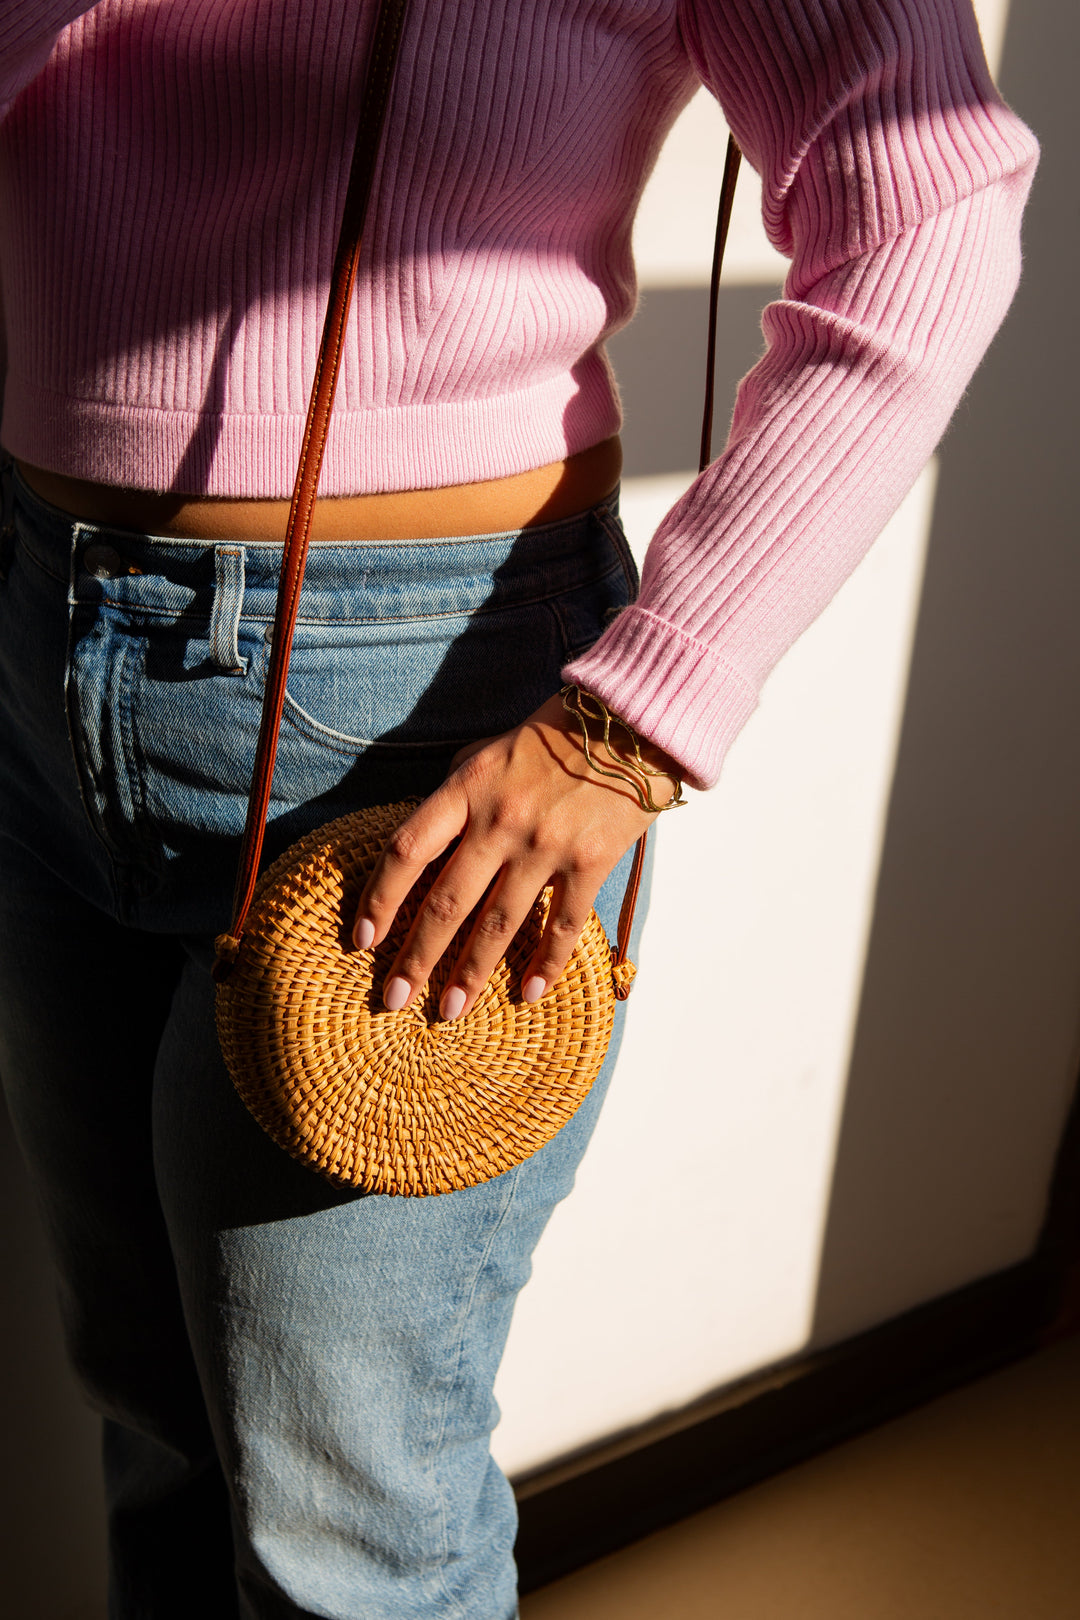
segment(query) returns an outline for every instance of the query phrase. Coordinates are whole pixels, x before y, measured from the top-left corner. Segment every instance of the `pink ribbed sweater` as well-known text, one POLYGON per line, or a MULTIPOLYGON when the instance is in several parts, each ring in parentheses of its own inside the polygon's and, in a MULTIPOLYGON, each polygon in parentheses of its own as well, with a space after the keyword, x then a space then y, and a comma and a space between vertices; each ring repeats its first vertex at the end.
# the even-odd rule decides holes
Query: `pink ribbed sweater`
MULTIPOLYGON (((968 0, 412 0, 322 488, 328 494, 442 485, 506 475, 580 451, 618 430, 619 408, 602 341, 632 315, 635 293, 629 242, 634 210, 665 133, 701 80, 718 96, 749 160, 762 175, 768 236, 793 261, 782 298, 765 309, 766 354, 741 385, 728 447, 663 522, 648 554, 640 598, 568 672, 680 760, 694 783, 711 784, 769 669, 850 573, 927 459, 1010 300, 1018 273, 1018 222, 1037 156, 1034 140, 992 89, 968 0)), ((291 488, 325 295, 372 0, 33 0, 0 2, 0 265, 9 349, 2 441, 18 457, 72 475, 139 487, 236 496, 286 496, 291 488)))

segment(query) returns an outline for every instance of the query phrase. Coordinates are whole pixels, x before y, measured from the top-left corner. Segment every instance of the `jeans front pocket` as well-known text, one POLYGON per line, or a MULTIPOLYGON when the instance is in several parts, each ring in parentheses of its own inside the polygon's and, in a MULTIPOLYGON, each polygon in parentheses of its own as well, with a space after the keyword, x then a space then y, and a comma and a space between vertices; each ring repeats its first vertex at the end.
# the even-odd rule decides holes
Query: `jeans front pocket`
POLYGON ((355 755, 368 750, 453 750, 478 737, 498 733, 521 721, 557 689, 563 646, 558 618, 545 602, 496 609, 394 620, 376 624, 298 625, 294 639, 279 748, 289 757, 307 757, 313 745, 333 753, 355 755))
MULTIPOLYGON (((356 808, 426 794, 439 785, 460 746, 518 725, 558 691, 566 658, 601 634, 608 617, 629 601, 633 583, 606 525, 592 512, 558 525, 506 535, 312 549, 302 590, 279 735, 267 840, 267 857, 313 827, 356 808)), ((118 626, 131 635, 132 776, 141 793, 136 821, 159 842, 161 857, 154 864, 164 883, 186 878, 223 860, 242 829, 273 642, 273 607, 279 558, 270 547, 246 546, 244 593, 230 659, 215 656, 214 622, 222 579, 211 548, 154 541, 132 571, 110 583, 118 626)))
MULTIPOLYGON (((499 541, 448 542, 434 572, 420 547, 358 559, 356 591, 321 592, 316 575, 295 630, 279 744, 276 790, 294 801, 327 792, 358 757, 372 765, 439 753, 445 761, 465 743, 508 730, 523 721, 560 689, 562 665, 590 644, 636 593, 636 573, 617 519, 605 506, 550 531, 526 531, 499 541)), ((265 682, 271 653, 268 641, 250 666, 265 682)))

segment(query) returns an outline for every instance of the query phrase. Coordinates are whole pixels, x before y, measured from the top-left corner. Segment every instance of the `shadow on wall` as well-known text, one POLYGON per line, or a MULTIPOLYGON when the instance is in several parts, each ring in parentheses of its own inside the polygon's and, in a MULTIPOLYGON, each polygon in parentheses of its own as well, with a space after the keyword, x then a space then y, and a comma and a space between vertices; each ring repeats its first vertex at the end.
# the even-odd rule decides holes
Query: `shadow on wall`
POLYGON ((995 1236, 974 1228, 965 1211, 1038 1199, 1076 1080, 1080 936, 1080 640, 1075 629, 1080 583, 1073 480, 1076 364, 1073 285, 1080 246, 1074 209, 1067 221, 1063 205, 1074 193, 1073 66, 1080 43, 1077 13, 1057 0, 1025 0, 1011 8, 1000 79, 1003 93, 1034 125, 1044 153, 1025 224, 1025 274, 1016 302, 941 450, 937 499, 820 1268, 814 1342, 830 1344, 896 1310, 905 1285, 888 1264, 896 1247, 935 1257, 940 1293, 972 1275, 972 1257, 995 1236), (1017 1149, 1014 1122, 1023 1110, 1030 1163, 1017 1149), (1030 1107, 1045 1118, 1045 1140, 1031 1141, 1030 1107))
MULTIPOLYGON (((617 334, 607 347, 619 382, 626 417, 622 434, 626 476, 641 477, 680 472, 697 466, 703 404, 709 301, 708 288, 656 288, 644 290, 634 324, 617 334)), ((765 347, 760 324, 762 308, 780 289, 770 286, 743 285, 721 288, 717 314, 716 411, 713 436, 715 453, 723 442, 738 380, 753 366, 765 347)))

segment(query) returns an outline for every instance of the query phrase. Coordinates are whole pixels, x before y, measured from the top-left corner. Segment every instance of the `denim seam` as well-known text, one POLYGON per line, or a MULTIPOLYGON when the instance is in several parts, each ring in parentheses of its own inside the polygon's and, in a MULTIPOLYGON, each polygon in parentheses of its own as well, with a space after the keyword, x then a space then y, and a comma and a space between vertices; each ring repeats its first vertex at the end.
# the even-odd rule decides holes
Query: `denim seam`
MULTIPOLYGON (((587 516, 594 515, 607 527, 605 520, 610 514, 610 507, 605 506, 550 525, 532 526, 520 529, 427 539, 328 541, 315 542, 310 555, 315 556, 322 552, 409 550, 414 551, 452 548, 501 546, 524 537, 538 539, 563 529, 572 530, 587 516)), ((93 531, 95 535, 115 535, 130 545, 133 537, 140 546, 155 545, 163 549, 207 552, 216 544, 212 540, 179 536, 161 536, 79 520, 78 525, 83 531, 93 531)), ((243 543, 245 549, 281 551, 281 541, 248 538, 243 543)))
MULTIPOLYGON (((498 531, 481 531, 475 534, 440 537, 369 540, 356 539, 314 542, 311 554, 358 550, 380 550, 403 549, 418 550, 468 546, 489 546, 522 538, 537 539, 577 527, 586 517, 610 513, 613 501, 610 497, 596 507, 550 523, 498 531)), ((133 533, 141 543, 154 542, 172 549, 192 549, 205 550, 215 545, 213 540, 187 536, 158 535, 79 520, 82 528, 101 534, 116 534, 129 541, 133 533)), ((244 547, 281 552, 281 540, 253 538, 243 540, 244 547)), ((49 514, 55 513, 71 522, 70 515, 52 507, 49 514)), ((30 492, 31 499, 46 507, 50 504, 30 492)), ((20 491, 19 500, 27 504, 20 491)))
MULTIPOLYGON (((130 815, 125 815, 132 837, 129 844, 114 837, 107 818, 95 809, 95 799, 114 802, 116 795, 103 772, 99 773, 87 762, 85 774, 80 762, 74 733, 69 717, 69 734, 83 805, 91 826, 107 853, 113 878, 118 917, 124 904, 116 877, 117 864, 128 866, 133 856, 144 862, 155 845, 139 832, 149 826, 158 829, 147 813, 143 775, 135 742, 132 714, 132 695, 135 678, 136 649, 129 645, 122 653, 117 680, 116 716, 118 721, 117 732, 123 757, 124 773, 132 799, 130 815), (89 776, 91 794, 87 793, 84 774, 89 776)), ((76 723, 78 735, 85 735, 80 718, 76 723)))
MULTIPOLYGON (((147 820, 145 786, 140 754, 134 737, 133 706, 133 691, 136 672, 136 648, 129 644, 125 650, 120 672, 118 702, 119 734, 132 800, 131 831, 145 826, 147 820)), ((142 835, 136 838, 133 848, 145 859, 145 852, 154 846, 142 835)))
POLYGON ((115 862, 110 844, 96 814, 79 745, 83 730, 79 708, 75 674, 76 621, 79 605, 73 597, 76 560, 73 546, 68 584, 69 593, 67 606, 68 632, 64 664, 64 706, 67 736, 72 768, 85 821, 92 835, 102 847, 107 865, 113 908, 116 913, 119 893, 115 862))
MULTIPOLYGON (((297 626, 319 627, 325 625, 396 625, 472 618, 479 615, 500 613, 548 603, 575 590, 602 583, 620 569, 611 566, 603 572, 559 583, 548 594, 519 597, 493 603, 482 603, 472 608, 447 610, 435 613, 392 616, 379 614, 367 616, 298 615, 297 626)), ((116 599, 103 592, 100 604, 127 612, 136 618, 168 619, 177 622, 188 620, 205 623, 209 615, 192 613, 186 609, 167 609, 116 599)), ((274 622, 274 614, 243 613, 239 629, 246 623, 269 624, 274 622)))
POLYGON ((558 602, 553 601, 546 604, 556 621, 556 629, 563 652, 562 663, 566 664, 593 645, 598 637, 599 632, 590 636, 584 641, 572 644, 570 632, 562 610, 558 602))
POLYGON ((636 601, 640 590, 640 577, 622 525, 617 515, 605 506, 596 510, 595 515, 598 523, 606 534, 616 553, 627 583, 630 602, 636 601))
POLYGON ((451 747, 457 748, 475 740, 475 736, 407 742, 401 742, 353 737, 333 730, 314 719, 286 692, 282 718, 287 719, 294 728, 303 733, 315 733, 315 739, 338 752, 347 755, 374 748, 410 750, 434 750, 451 747))
POLYGON ((74 589, 70 576, 55 572, 38 556, 36 552, 25 544, 17 534, 17 550, 23 554, 29 562, 47 577, 66 587, 70 586, 74 589))
MULTIPOLYGON (((563 664, 567 663, 595 644, 604 626, 583 641, 573 643, 563 604, 570 593, 564 593, 560 596, 552 598, 545 604, 554 616, 563 650, 563 664)), ((635 592, 632 581, 627 577, 625 567, 612 567, 604 577, 605 580, 621 573, 628 587, 630 602, 634 599, 635 592)), ((607 613, 624 611, 621 607, 613 610, 608 608, 607 613)))
POLYGON ((143 619, 163 620, 180 624, 196 624, 205 627, 209 626, 210 612, 193 612, 188 609, 174 609, 162 608, 125 601, 103 594, 99 599, 88 599, 90 605, 96 605, 126 614, 133 620, 137 622, 143 619))
POLYGON ((507 1219, 516 1197, 521 1171, 520 1162, 508 1175, 509 1184, 504 1205, 490 1232, 482 1254, 477 1263, 468 1295, 460 1315, 457 1341, 454 1352, 453 1372, 444 1394, 440 1427, 428 1461, 428 1471, 439 1499, 442 1522, 443 1557, 440 1569, 440 1581, 445 1601, 452 1606, 457 1620, 470 1620, 469 1615, 449 1592, 445 1577, 449 1553, 446 1499, 438 1467, 438 1460, 442 1454, 451 1395, 459 1378, 466 1330, 480 1280, 487 1268, 496 1239, 507 1219))

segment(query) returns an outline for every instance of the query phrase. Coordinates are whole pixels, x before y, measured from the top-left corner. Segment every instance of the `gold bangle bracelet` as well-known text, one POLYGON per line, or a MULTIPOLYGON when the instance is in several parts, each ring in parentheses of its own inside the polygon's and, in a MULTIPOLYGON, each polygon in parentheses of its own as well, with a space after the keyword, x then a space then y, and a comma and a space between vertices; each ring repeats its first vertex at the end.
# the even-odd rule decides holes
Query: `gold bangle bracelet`
POLYGON ((609 711, 605 703, 594 694, 585 691, 573 684, 567 684, 560 692, 564 708, 575 720, 580 728, 586 761, 596 773, 622 782, 633 789, 643 810, 652 813, 685 806, 682 781, 663 770, 647 763, 641 754, 641 739, 629 724, 609 711), (676 782, 674 790, 667 802, 659 804, 654 800, 650 778, 662 778, 676 782), (617 750, 612 741, 612 727, 616 727, 627 738, 634 758, 630 760, 617 750), (591 745, 602 745, 612 765, 605 765, 594 756, 591 745), (602 724, 602 735, 594 740, 589 731, 589 721, 602 724))

